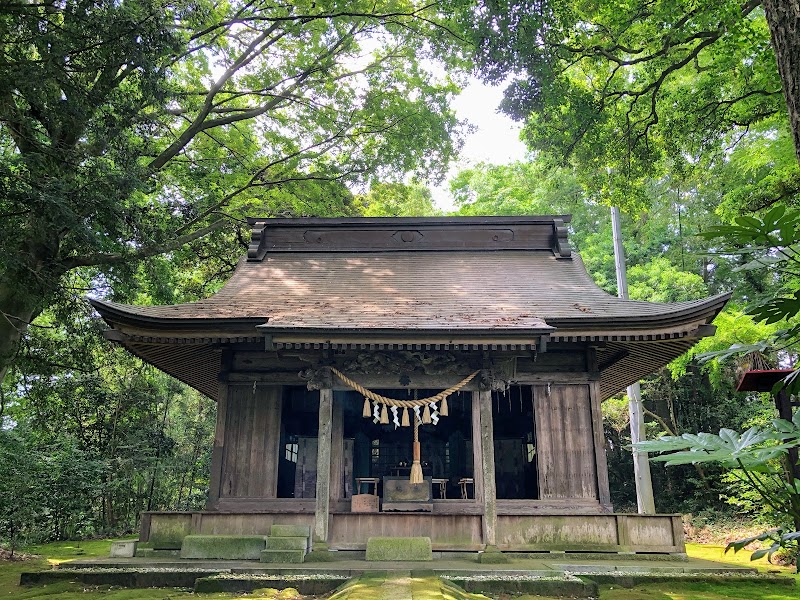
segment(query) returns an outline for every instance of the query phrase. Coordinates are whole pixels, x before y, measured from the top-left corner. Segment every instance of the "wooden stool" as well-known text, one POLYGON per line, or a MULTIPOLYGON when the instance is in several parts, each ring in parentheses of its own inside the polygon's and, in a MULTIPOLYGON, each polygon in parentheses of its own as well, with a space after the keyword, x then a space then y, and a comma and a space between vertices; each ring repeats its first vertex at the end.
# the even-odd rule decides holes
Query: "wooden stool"
POLYGON ((366 485, 367 494, 373 493, 372 494, 377 496, 377 488, 380 478, 370 477, 362 477, 360 478, 356 478, 356 490, 357 494, 361 494, 361 489, 362 483, 366 485))
POLYGON ((463 478, 458 481, 461 488, 461 495, 462 499, 469 499, 469 496, 467 486, 470 485, 474 485, 474 478, 463 478))
POLYGON ((439 493, 441 499, 446 499, 446 490, 449 479, 445 478, 432 478, 431 481, 433 485, 439 485, 439 493))

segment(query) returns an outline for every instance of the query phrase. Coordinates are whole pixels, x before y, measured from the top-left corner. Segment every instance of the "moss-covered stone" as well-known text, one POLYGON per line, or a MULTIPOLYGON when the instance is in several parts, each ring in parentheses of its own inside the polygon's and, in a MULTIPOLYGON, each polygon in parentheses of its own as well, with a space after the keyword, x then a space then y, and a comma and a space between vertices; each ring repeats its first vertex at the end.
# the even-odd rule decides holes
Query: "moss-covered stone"
POLYGON ((372 537, 367 540, 366 561, 432 561, 432 549, 430 537, 372 537))
POLYGON ((148 541, 154 549, 163 550, 181 550, 183 539, 191 533, 191 515, 175 514, 173 515, 153 515, 151 521, 149 537, 148 541))
POLYGON ((184 538, 181 550, 181 558, 196 559, 259 560, 261 552, 266 546, 265 536, 204 535, 189 535, 184 538))
POLYGON ((267 549, 282 550, 307 550, 308 544, 308 537, 279 537, 269 536, 267 539, 267 549))
POLYGON ((271 526, 270 535, 272 537, 310 537, 310 527, 305 525, 290 525, 274 524, 271 526))
POLYGON ((493 547, 487 547, 485 551, 479 554, 477 561, 482 564, 506 564, 510 562, 510 557, 493 547))
POLYGON ((305 562, 331 562, 335 560, 334 553, 324 549, 314 549, 306 554, 305 558, 305 562))

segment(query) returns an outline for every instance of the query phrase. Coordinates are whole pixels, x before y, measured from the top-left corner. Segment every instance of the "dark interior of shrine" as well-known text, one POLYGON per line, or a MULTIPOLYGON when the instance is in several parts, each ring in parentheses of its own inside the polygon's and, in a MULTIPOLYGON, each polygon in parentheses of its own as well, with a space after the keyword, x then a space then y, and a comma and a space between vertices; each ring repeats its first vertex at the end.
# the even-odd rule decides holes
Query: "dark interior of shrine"
MULTIPOLYGON (((343 432, 342 488, 344 499, 358 493, 356 478, 379 478, 378 494, 382 496, 381 483, 384 476, 408 476, 412 465, 413 413, 409 412, 411 426, 396 426, 395 415, 389 410, 389 425, 363 416, 364 397, 356 392, 334 392, 334 410, 342 412, 343 432)), ((511 386, 507 391, 492 393, 492 407, 497 499, 538 499, 534 418, 531 386, 511 386)), ((460 392, 448 397, 448 416, 439 416, 437 424, 420 424, 419 431, 423 476, 439 481, 433 487, 434 500, 474 498, 474 486, 459 484, 464 479, 472 479, 474 474, 473 453, 472 399, 470 392, 460 392)), ((315 497, 319 394, 298 386, 285 388, 283 400, 277 496, 281 498, 311 498, 315 497)), ((415 391, 404 389, 375 390, 375 392, 393 399, 414 399, 415 391)), ((417 398, 430 397, 441 390, 416 390, 417 398)), ((402 423, 402 409, 397 410, 397 422, 402 423)))
POLYGON ((504 392, 492 392, 492 412, 494 447, 496 495, 498 499, 539 499, 536 453, 536 444, 532 386, 524 385, 512 385, 504 392))

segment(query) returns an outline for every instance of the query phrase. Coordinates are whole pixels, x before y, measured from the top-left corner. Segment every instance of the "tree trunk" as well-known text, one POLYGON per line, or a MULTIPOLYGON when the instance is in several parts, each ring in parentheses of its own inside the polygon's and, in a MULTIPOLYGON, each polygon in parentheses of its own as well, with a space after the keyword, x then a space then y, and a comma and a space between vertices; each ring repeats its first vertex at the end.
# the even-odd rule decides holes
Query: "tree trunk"
POLYGON ((787 107, 794 144, 798 161, 800 161, 800 0, 762 0, 762 4, 770 31, 772 45, 775 55, 787 107))
POLYGON ((16 354, 19 342, 31 321, 41 312, 40 302, 28 295, 21 292, 20 286, 11 284, 4 285, 0 282, 0 382, 2 382, 16 354))

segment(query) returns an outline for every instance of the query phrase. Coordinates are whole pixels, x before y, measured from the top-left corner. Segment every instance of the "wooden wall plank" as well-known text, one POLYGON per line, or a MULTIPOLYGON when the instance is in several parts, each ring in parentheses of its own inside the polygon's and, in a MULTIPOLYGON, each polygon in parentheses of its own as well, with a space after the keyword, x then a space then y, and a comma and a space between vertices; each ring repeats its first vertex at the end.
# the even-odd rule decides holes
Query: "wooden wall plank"
POLYGON ((241 497, 262 497, 275 498, 277 491, 277 473, 282 395, 282 386, 229 385, 227 390, 220 484, 220 498, 241 497))
POLYGON ((282 404, 283 390, 282 386, 265 386, 262 396, 262 405, 266 420, 261 438, 257 442, 260 446, 263 465, 263 476, 261 480, 261 485, 256 487, 253 495, 271 498, 277 498, 278 467, 281 449, 280 444, 280 434, 282 414, 282 404))
POLYGON ((233 495, 240 497, 248 497, 249 484, 252 474, 250 467, 255 424, 258 388, 254 386, 249 393, 245 394, 240 405, 240 418, 238 423, 239 433, 239 445, 236 462, 236 476, 233 495))
POLYGON ((251 439, 247 471, 250 476, 245 478, 242 495, 246 497, 261 495, 261 491, 264 486, 264 479, 267 466, 264 455, 264 441, 266 437, 267 411, 262 409, 262 395, 265 391, 263 385, 257 387, 253 397, 253 406, 250 430, 251 434, 251 439))
POLYGON ((234 491, 239 432, 239 426, 242 397, 248 391, 247 386, 239 386, 229 385, 228 390, 228 403, 226 414, 225 436, 223 454, 222 475, 220 493, 220 497, 229 497, 235 495, 234 491))
POLYGON ((592 382, 589 389, 590 393, 590 401, 592 416, 592 423, 595 458, 597 478, 598 500, 603 507, 610 512, 613 508, 611 501, 607 459, 605 451, 605 446, 606 442, 603 427, 601 404, 600 382, 592 382))
POLYGON ((536 425, 537 455, 541 499, 570 498, 597 498, 597 468, 589 389, 587 385, 536 385, 534 389, 534 408, 536 425))
POLYGON ((220 383, 219 394, 217 405, 215 432, 212 450, 211 469, 209 487, 209 496, 207 502, 207 509, 212 509, 220 497, 221 491, 223 471, 223 456, 225 440, 226 418, 226 414, 228 390, 228 385, 220 383))
POLYGON ((533 395, 537 464, 539 495, 541 499, 548 499, 554 497, 552 480, 555 478, 554 471, 554 438, 559 435, 559 431, 551 426, 551 414, 549 398, 549 386, 534 386, 533 395))

